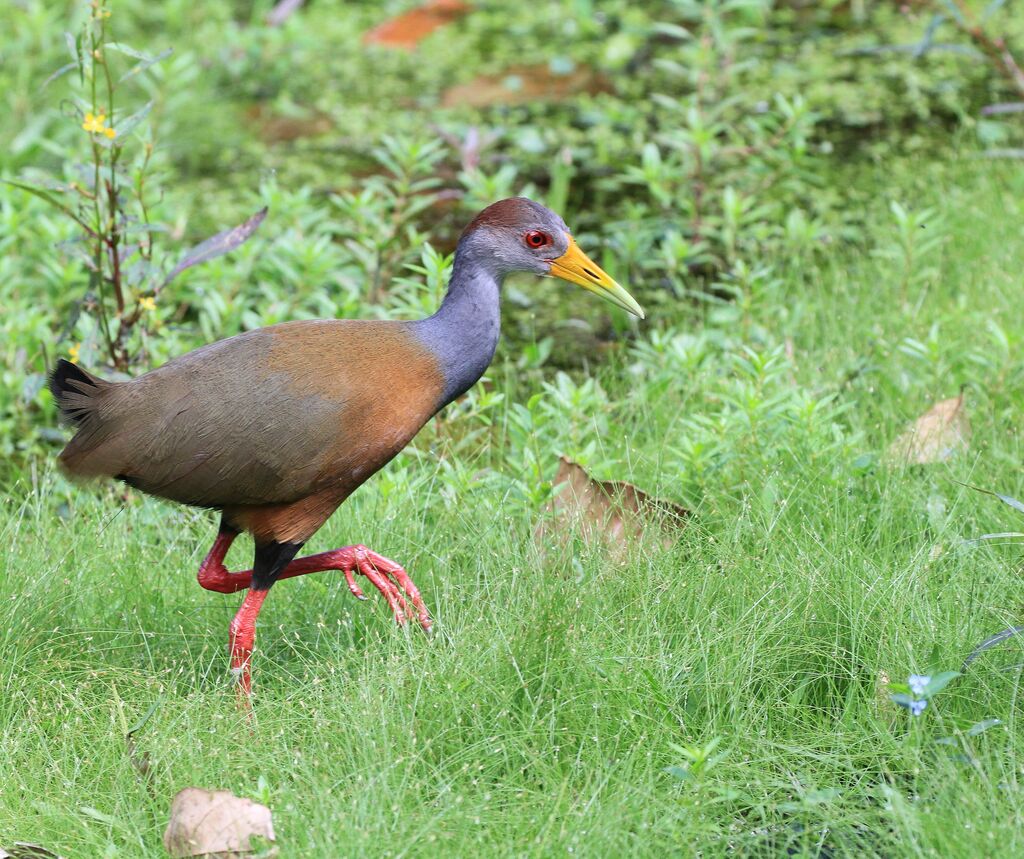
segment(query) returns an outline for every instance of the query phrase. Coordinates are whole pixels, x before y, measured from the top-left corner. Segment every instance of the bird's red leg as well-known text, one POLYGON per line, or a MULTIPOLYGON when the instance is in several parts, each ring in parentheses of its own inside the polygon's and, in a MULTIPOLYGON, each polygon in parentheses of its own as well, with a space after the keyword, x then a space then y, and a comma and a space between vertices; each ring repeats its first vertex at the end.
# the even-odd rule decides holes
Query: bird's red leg
POLYGON ((268 590, 249 589, 229 628, 229 639, 232 674, 237 678, 239 695, 248 703, 251 693, 251 657, 254 645, 256 621, 268 590))
POLYGON ((200 566, 197 578, 200 585, 205 589, 223 593, 233 593, 251 586, 252 570, 239 573, 230 573, 223 563, 228 550, 238 535, 236 531, 222 529, 218 534, 213 546, 200 566))
MULTIPOLYGON (((426 631, 430 631, 432 622, 420 592, 401 565, 361 545, 353 545, 294 560, 277 576, 278 580, 312 573, 336 570, 343 572, 349 589, 358 599, 365 600, 365 596, 354 580, 354 574, 358 572, 366 577, 386 599, 397 623, 403 624, 411 614, 406 597, 412 602, 419 623, 426 631)), ((201 565, 198 574, 199 584, 206 589, 222 593, 233 593, 249 587, 252 580, 252 570, 231 573, 222 562, 237 535, 234 531, 222 530, 218 535, 213 546, 201 565)))

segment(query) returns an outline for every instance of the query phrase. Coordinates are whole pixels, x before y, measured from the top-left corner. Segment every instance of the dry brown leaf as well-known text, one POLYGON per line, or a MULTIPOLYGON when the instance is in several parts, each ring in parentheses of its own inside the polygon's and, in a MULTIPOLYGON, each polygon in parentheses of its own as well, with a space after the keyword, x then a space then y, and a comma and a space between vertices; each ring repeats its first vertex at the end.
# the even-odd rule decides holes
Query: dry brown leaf
POLYGON ((566 74, 555 74, 547 64, 510 67, 500 74, 479 76, 471 81, 451 87, 442 95, 441 104, 445 108, 461 106, 483 107, 565 99, 580 93, 608 92, 611 88, 609 80, 587 67, 578 67, 566 74))
POLYGON ((971 435, 971 426, 964 404, 964 392, 962 389, 959 396, 938 402, 905 429, 889 448, 890 458, 909 464, 925 464, 946 461, 956 454, 967 449, 971 435))
POLYGON ((554 496, 545 509, 546 515, 535 531, 535 540, 542 545, 549 533, 563 539, 577 529, 587 544, 601 543, 607 546, 616 559, 624 558, 629 542, 657 529, 666 548, 675 542, 677 532, 685 526, 689 511, 677 504, 651 496, 629 483, 617 481, 598 481, 592 478, 583 467, 562 456, 553 483, 554 496))
POLYGON ((472 9, 471 5, 460 0, 430 0, 420 6, 381 23, 364 34, 363 43, 410 50, 426 37, 439 28, 455 21, 469 13, 472 9))
POLYGON ((39 845, 26 842, 15 842, 12 847, 8 849, 0 848, 0 859, 64 859, 53 851, 39 845))
POLYGON ((270 841, 275 841, 271 813, 268 808, 251 800, 234 796, 231 792, 223 790, 212 791, 193 787, 180 790, 172 802, 170 820, 164 835, 164 846, 173 857, 216 857, 220 859, 240 859, 253 853, 252 836, 260 836, 270 841))
POLYGON ((265 105, 257 104, 249 107, 246 111, 246 116, 264 142, 271 143, 289 142, 308 137, 313 137, 325 134, 332 130, 333 122, 327 114, 314 111, 302 116, 290 116, 276 113, 265 105))

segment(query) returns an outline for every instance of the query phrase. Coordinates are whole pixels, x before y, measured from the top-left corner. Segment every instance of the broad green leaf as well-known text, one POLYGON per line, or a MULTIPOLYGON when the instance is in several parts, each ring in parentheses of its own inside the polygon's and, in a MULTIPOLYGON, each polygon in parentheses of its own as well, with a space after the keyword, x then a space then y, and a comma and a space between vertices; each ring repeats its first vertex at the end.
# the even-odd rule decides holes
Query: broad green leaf
POLYGON ((980 721, 971 726, 965 733, 969 736, 977 736, 991 728, 1002 724, 1002 720, 995 718, 992 718, 980 721))
POLYGON ((993 493, 999 499, 1019 512, 1024 513, 1024 503, 1010 496, 997 493, 993 493))
POLYGON ((960 671, 946 671, 934 676, 924 689, 923 697, 930 698, 942 691, 953 679, 960 676, 960 671))
POLYGON ((146 117, 152 108, 154 102, 150 101, 144 106, 136 112, 117 124, 115 127, 117 134, 115 141, 119 144, 123 145, 123 138, 130 134, 146 117))

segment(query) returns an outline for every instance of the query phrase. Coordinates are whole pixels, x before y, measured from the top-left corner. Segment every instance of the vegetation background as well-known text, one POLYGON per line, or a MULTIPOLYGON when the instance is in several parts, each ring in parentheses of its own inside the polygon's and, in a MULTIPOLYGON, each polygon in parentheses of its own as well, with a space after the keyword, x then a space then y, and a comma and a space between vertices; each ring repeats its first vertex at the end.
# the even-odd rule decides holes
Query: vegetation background
MULTIPOLYGON (((1014 1, 570 0, 540 4, 205 0, 8 1, 0 10, 0 433, 4 575, 0 579, 0 848, 31 840, 68 856, 159 857, 170 797, 186 784, 228 788, 272 807, 282 856, 489 855, 999 856, 1023 851, 1018 548, 1024 321, 1020 312, 1024 172, 1024 7, 1014 1), (358 540, 407 563, 440 623, 435 640, 395 631, 382 604, 355 604, 329 575, 282 584, 262 615, 254 724, 235 709, 226 669, 226 631, 235 601, 197 588, 192 577, 215 531, 208 513, 171 508, 116 486, 72 487, 52 467, 62 439, 44 373, 59 355, 106 375, 135 374, 205 342, 280 320, 320 316, 415 318, 437 306, 460 227, 486 202, 522 192, 562 212, 582 243, 649 311, 640 324, 556 281, 511 280, 504 295, 504 340, 486 380, 436 421, 317 535, 313 551, 358 540), (627 480, 692 511, 681 533, 609 546, 559 519, 539 546, 560 454, 603 479, 627 480), (930 443, 898 441, 906 426, 940 400, 930 443), (1003 493, 1006 505, 965 485, 1003 493)), ((249 566, 242 546, 228 566, 249 566)))

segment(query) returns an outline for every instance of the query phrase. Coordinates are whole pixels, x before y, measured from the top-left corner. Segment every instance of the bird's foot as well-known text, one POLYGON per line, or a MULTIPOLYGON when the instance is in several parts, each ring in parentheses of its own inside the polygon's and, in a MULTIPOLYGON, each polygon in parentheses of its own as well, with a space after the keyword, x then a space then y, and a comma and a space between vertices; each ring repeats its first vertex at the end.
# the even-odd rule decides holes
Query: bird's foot
POLYGON ((371 550, 363 545, 353 545, 325 553, 331 559, 333 567, 342 571, 350 590, 358 599, 365 600, 365 596, 355 581, 354 574, 358 572, 366 577, 386 599, 397 623, 403 626, 412 615, 406 597, 411 601, 419 624, 427 632, 431 632, 432 620, 417 587, 401 565, 371 550))

